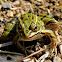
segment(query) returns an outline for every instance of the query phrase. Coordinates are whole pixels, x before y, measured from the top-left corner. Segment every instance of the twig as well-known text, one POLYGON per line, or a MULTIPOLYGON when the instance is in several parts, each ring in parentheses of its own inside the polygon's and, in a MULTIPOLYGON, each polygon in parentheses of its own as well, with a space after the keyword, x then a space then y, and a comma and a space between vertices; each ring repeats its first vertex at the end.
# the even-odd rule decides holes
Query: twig
POLYGON ((57 38, 58 42, 61 42, 58 32, 58 29, 57 31, 56 29, 55 34, 57 38))
POLYGON ((0 48, 3 47, 8 46, 13 44, 13 42, 11 41, 9 42, 5 42, 7 43, 0 44, 0 48))
MULTIPOLYGON (((30 55, 18 61, 19 62, 20 62, 24 60, 33 56, 39 53, 47 50, 47 48, 43 49, 33 53, 30 55)), ((61 42, 56 45, 62 45, 62 42, 61 42)))
POLYGON ((46 54, 42 55, 38 60, 39 62, 44 62, 45 58, 48 57, 49 53, 50 52, 46 52, 46 54), (42 60, 43 61, 41 61, 41 60, 42 60))
POLYGON ((62 45, 62 42, 59 42, 57 45, 60 46, 58 45, 62 45))
POLYGON ((7 54, 18 55, 20 55, 21 57, 22 54, 14 52, 5 51, 1 51, 0 49, 0 53, 7 54))
POLYGON ((43 49, 41 50, 40 50, 36 52, 35 52, 28 56, 18 61, 19 62, 23 61, 24 60, 33 56, 39 53, 47 50, 48 49, 43 49))
POLYGON ((62 45, 59 46, 61 55, 62 55, 62 45))

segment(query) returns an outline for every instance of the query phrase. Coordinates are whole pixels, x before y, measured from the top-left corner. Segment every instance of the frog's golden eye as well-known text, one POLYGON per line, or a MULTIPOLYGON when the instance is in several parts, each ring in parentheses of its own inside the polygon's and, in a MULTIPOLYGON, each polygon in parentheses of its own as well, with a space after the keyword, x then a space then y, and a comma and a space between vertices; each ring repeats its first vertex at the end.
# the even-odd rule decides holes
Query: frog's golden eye
POLYGON ((34 30, 38 28, 37 27, 35 24, 34 29, 34 30))
POLYGON ((31 30, 31 24, 29 27, 29 30, 31 30))

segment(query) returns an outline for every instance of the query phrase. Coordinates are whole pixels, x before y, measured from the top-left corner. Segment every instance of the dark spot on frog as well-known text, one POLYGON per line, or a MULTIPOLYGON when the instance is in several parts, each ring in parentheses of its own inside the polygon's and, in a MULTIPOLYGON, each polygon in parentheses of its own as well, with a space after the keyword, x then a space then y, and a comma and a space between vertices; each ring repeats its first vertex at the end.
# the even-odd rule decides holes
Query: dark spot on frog
POLYGON ((28 20, 27 18, 26 20, 28 20))
POLYGON ((51 23, 54 23, 50 21, 45 24, 47 25, 51 23))
POLYGON ((34 19, 34 17, 31 18, 34 19))
POLYGON ((18 16, 16 18, 18 21, 18 16))
POLYGON ((7 29, 4 29, 4 31, 7 31, 7 29))
POLYGON ((39 25, 40 25, 39 21, 38 24, 39 25))
POLYGON ((20 18, 23 19, 23 17, 20 18))
POLYGON ((11 60, 12 58, 9 56, 7 56, 7 60, 11 60))
POLYGON ((46 15, 44 16, 43 17, 43 18, 47 16, 46 15))
POLYGON ((24 24, 26 23, 24 22, 23 22, 24 24))
POLYGON ((54 36, 50 36, 52 38, 56 38, 54 36))
POLYGON ((29 24, 29 21, 28 22, 29 24))
POLYGON ((28 30, 26 30, 26 33, 28 33, 28 30))
POLYGON ((61 12, 61 9, 58 10, 61 12))
POLYGON ((43 19, 42 17, 41 20, 43 19))
POLYGON ((33 20, 31 24, 35 23, 33 22, 33 20))
POLYGON ((27 25, 25 25, 25 28, 27 28, 27 25))
POLYGON ((36 15, 39 16, 39 14, 36 15))
POLYGON ((53 17, 50 17, 50 19, 53 19, 53 17))
POLYGON ((29 30, 31 30, 31 24, 29 27, 29 30))

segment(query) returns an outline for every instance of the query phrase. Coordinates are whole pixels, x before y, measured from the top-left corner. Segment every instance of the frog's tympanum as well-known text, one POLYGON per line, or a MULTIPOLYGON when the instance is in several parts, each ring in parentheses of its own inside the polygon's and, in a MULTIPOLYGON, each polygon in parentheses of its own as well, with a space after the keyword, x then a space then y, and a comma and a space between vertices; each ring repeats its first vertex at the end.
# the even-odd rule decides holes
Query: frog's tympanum
POLYGON ((45 14, 32 14, 32 13, 23 14, 22 15, 20 13, 16 15, 10 22, 6 24, 6 27, 5 27, 4 31, 1 37, 5 37, 5 36, 8 36, 10 33, 14 33, 15 35, 13 39, 13 41, 14 41, 18 43, 18 41, 32 41, 33 40, 39 39, 43 37, 44 35, 47 35, 50 39, 51 40, 50 46, 51 48, 50 48, 51 50, 50 50, 50 53, 51 53, 52 49, 54 49, 55 53, 58 52, 56 51, 56 47, 57 45, 56 44, 57 44, 57 41, 54 32, 52 30, 54 29, 57 29, 58 28, 58 21, 55 20, 53 17, 50 16, 45 14), (53 24, 53 26, 52 26, 48 28, 48 27, 45 26, 51 25, 50 24, 53 24), (54 25, 56 25, 54 26, 54 25), (51 28, 49 29, 49 28, 51 28), (15 31, 17 31, 15 32, 15 31), (45 28, 46 27, 46 28, 45 28))

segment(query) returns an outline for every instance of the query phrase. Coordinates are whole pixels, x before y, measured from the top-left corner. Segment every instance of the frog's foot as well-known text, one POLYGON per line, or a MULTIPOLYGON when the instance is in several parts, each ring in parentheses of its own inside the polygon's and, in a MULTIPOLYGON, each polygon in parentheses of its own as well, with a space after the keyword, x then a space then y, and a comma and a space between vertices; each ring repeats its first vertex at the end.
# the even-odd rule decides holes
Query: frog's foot
POLYGON ((52 30, 41 30, 42 33, 45 33, 45 35, 49 36, 49 37, 51 41, 50 46, 49 56, 49 58, 51 54, 54 49, 55 55, 57 55, 57 47, 56 49, 57 45, 57 40, 52 30))
POLYGON ((16 44, 19 50, 20 48, 20 51, 24 51, 25 55, 26 53, 26 48, 20 44, 19 40, 18 42, 19 36, 20 35, 16 35, 13 40, 13 41, 15 44, 15 46, 16 44))
POLYGON ((57 54, 56 42, 55 44, 52 44, 51 42, 49 49, 49 53, 48 57, 51 57, 52 53, 54 52, 55 57, 57 54))

